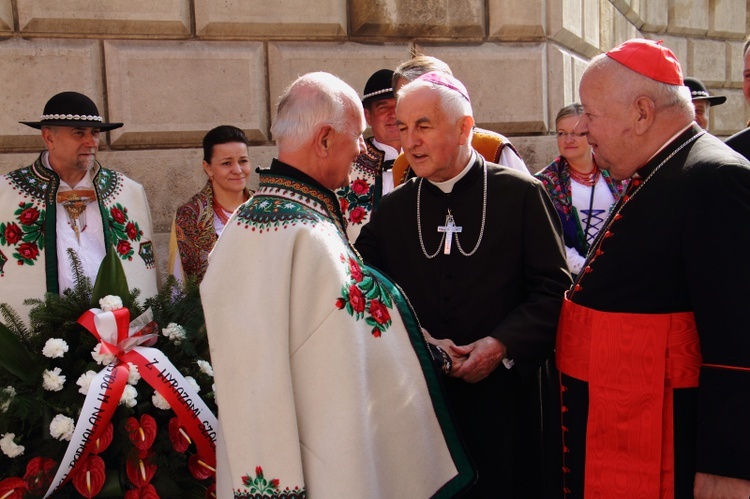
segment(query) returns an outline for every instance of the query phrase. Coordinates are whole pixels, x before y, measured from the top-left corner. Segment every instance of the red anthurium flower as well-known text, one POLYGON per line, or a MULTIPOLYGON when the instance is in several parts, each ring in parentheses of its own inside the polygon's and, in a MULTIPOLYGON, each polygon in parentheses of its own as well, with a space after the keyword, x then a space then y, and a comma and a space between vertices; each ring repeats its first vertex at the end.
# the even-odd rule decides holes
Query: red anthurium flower
POLYGON ((213 484, 207 488, 205 496, 206 499, 217 499, 216 489, 216 485, 215 483, 213 484))
POLYGON ((126 472, 129 480, 137 487, 141 488, 146 486, 153 477, 157 469, 156 460, 156 456, 154 452, 149 450, 140 450, 134 447, 128 455, 126 463, 126 472))
POLYGON ((99 454, 108 448, 112 441, 114 432, 113 425, 110 421, 105 429, 98 439, 92 443, 92 453, 99 454))
POLYGON ((139 488, 130 490, 124 494, 124 499, 159 499, 160 497, 157 492, 153 485, 147 484, 146 486, 139 488))
POLYGON ((214 467, 211 466, 201 459, 199 455, 195 454, 189 458, 188 463, 188 468, 193 477, 198 480, 202 480, 214 476, 216 471, 214 467))
POLYGON ((157 426, 153 417, 147 414, 143 414, 140 418, 140 422, 133 417, 128 418, 125 423, 125 428, 128 432, 129 438, 135 447, 141 450, 146 450, 151 447, 155 439, 157 432, 157 426))
POLYGON ((28 462, 24 478, 31 493, 37 495, 42 495, 46 492, 54 477, 57 466, 57 462, 51 459, 42 457, 34 457, 28 462))
POLYGON ((0 498, 7 499, 23 499, 24 496, 28 489, 28 485, 23 479, 16 477, 11 477, 4 480, 0 481, 0 498))
POLYGON ((169 422, 169 435, 172 446, 175 451, 181 453, 185 452, 191 443, 191 441, 177 417, 173 417, 169 422))
POLYGON ((90 455, 76 466, 77 469, 72 479, 73 485, 81 496, 91 499, 98 494, 103 486, 106 478, 104 460, 98 456, 94 455, 90 455))

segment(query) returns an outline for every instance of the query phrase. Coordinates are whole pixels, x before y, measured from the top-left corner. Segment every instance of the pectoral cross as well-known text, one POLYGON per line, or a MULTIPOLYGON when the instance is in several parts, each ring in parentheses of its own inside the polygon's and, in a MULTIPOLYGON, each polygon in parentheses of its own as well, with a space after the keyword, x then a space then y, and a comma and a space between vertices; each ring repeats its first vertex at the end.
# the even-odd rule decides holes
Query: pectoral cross
POLYGON ((441 232, 446 234, 445 238, 444 249, 443 253, 447 255, 450 254, 451 250, 452 242, 454 233, 458 233, 462 232, 462 227, 455 224, 453 216, 449 210, 446 216, 446 221, 444 226, 438 226, 437 231, 441 232))

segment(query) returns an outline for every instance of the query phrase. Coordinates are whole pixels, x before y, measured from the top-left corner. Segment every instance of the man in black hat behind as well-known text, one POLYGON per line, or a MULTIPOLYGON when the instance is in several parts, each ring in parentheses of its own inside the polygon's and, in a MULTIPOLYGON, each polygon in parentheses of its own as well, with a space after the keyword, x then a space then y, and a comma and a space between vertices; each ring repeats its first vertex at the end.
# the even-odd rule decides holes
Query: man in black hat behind
POLYGON ((709 130, 709 110, 711 106, 717 106, 722 104, 727 100, 726 96, 711 96, 703 83, 699 79, 690 77, 684 77, 684 84, 690 89, 693 105, 695 109, 695 120, 702 129, 709 130))
POLYGON ((122 123, 105 123, 93 101, 85 95, 75 92, 63 92, 52 97, 46 104, 39 122, 20 122, 40 131, 46 147, 34 163, 0 177, 0 303, 8 303, 24 318, 28 309, 22 304, 25 299, 42 297, 45 292, 60 293, 75 285, 75 277, 68 254, 69 249, 74 250, 80 261, 83 273, 93 281, 103 258, 108 251, 114 251, 121 260, 130 288, 139 288, 142 298, 148 298, 157 292, 157 275, 153 250, 151 216, 144 188, 120 173, 102 167, 96 160, 101 132, 121 127, 122 123))
POLYGON ((355 242, 362 227, 368 222, 371 212, 378 206, 381 197, 393 190, 394 182, 391 166, 401 151, 401 143, 395 116, 395 97, 391 83, 393 71, 386 69, 382 69, 375 72, 366 83, 362 101, 366 120, 374 135, 366 140, 366 152, 358 157, 351 171, 349 185, 337 191, 343 214, 348 222, 347 235, 351 243, 355 242))

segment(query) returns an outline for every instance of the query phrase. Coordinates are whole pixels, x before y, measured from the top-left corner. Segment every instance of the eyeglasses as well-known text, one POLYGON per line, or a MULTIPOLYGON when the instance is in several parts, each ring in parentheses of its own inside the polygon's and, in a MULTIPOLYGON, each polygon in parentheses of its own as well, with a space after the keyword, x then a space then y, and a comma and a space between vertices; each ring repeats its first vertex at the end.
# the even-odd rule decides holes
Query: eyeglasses
POLYGON ((571 136, 574 138, 579 138, 584 137, 588 134, 584 133, 568 132, 559 131, 555 133, 558 139, 562 139, 567 140, 568 137, 571 136))

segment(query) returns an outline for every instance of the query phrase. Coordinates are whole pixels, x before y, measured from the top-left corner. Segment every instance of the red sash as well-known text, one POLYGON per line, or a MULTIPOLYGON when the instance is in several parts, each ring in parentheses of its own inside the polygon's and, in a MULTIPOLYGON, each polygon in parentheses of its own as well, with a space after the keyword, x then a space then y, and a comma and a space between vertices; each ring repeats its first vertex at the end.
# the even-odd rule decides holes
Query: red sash
POLYGON ((694 317, 691 312, 667 314, 605 313, 577 305, 566 298, 563 305, 557 334, 556 361, 559 370, 569 376, 589 382, 589 407, 586 443, 585 497, 629 498, 674 498, 673 388, 697 387, 701 362, 700 347, 694 317))

